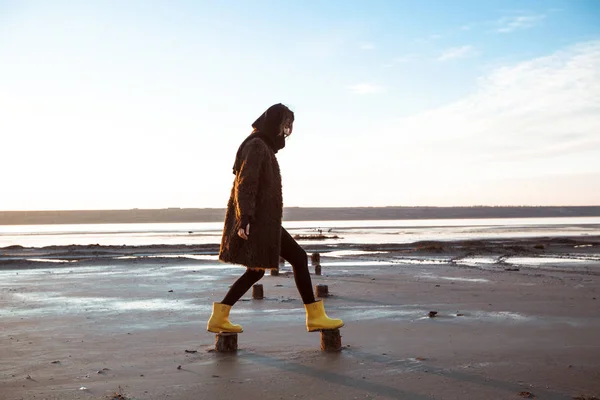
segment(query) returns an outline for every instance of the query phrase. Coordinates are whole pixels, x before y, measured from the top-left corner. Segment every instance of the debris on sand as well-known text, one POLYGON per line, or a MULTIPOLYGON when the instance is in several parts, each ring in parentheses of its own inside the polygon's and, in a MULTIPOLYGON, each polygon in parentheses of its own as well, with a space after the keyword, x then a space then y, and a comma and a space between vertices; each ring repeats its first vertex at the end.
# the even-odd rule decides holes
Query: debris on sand
POLYGON ((524 392, 520 392, 519 395, 524 398, 533 398, 535 397, 532 393, 527 391, 522 391, 524 392))
POLYGON ((339 235, 334 235, 314 234, 297 234, 293 236, 294 239, 299 240, 316 240, 335 239, 339 239, 339 235))
POLYGON ((512 268, 505 268, 505 271, 520 271, 520 269, 518 268, 514 268, 510 267, 512 268))
POLYGON ((425 252, 429 251, 432 252, 440 253, 444 251, 444 247, 439 243, 435 242, 423 242, 423 243, 416 246, 416 250, 418 251, 425 252))
POLYGON ((187 350, 186 348, 185 353, 189 353, 191 354, 199 352, 196 350, 187 350))
POLYGON ((131 400, 124 396, 125 395, 114 393, 116 394, 111 395, 111 397, 109 397, 109 400, 131 400))
POLYGON ((573 400, 600 400, 600 399, 596 398, 598 397, 592 396, 576 396, 578 397, 573 397, 573 400))
POLYGON ((437 316, 436 315, 439 313, 436 311, 429 311, 428 316, 429 318, 433 318, 437 316))

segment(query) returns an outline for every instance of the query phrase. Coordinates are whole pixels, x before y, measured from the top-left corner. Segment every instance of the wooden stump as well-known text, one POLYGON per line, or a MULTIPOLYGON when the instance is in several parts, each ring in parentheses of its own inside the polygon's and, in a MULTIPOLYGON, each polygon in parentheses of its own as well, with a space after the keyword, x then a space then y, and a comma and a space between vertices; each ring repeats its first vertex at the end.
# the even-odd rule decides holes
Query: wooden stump
POLYGON ((316 296, 319 297, 327 297, 328 295, 328 286, 326 285, 319 284, 315 286, 316 290, 316 296))
POLYGON ((334 329, 332 330, 325 330, 321 331, 321 350, 330 352, 334 352, 342 350, 341 338, 340 329, 334 329))
POLYGON ((255 299, 264 299, 264 294, 263 285, 261 284, 254 284, 252 288, 252 298, 255 299))
POLYGON ((318 264, 316 265, 315 266, 315 275, 319 275, 320 276, 322 271, 321 270, 321 266, 322 265, 318 264))
POLYGON ((236 352, 238 348, 238 333, 217 333, 215 340, 215 352, 236 352))
POLYGON ((270 275, 273 276, 278 276, 279 274, 279 270, 277 269, 270 269, 270 275))
POLYGON ((313 266, 320 265, 320 253, 316 252, 311 254, 311 263, 313 266))

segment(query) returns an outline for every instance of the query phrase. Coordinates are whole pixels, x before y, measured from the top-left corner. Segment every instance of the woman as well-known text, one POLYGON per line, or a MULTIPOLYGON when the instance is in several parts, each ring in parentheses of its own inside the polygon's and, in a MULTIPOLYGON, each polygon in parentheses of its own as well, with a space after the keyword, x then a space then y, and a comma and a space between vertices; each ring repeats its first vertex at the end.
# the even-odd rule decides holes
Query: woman
POLYGON ((294 113, 282 104, 275 104, 266 110, 252 125, 253 131, 242 143, 237 152, 233 170, 235 177, 227 208, 219 256, 220 261, 247 266, 246 272, 230 287, 228 292, 220 303, 213 303, 212 314, 207 324, 207 331, 212 332, 242 332, 242 326, 229 322, 229 314, 232 306, 257 282, 264 276, 265 270, 278 269, 280 255, 292 265, 296 285, 303 301, 306 313, 306 324, 308 332, 339 328, 344 325, 341 319, 331 319, 326 315, 322 301, 315 301, 308 265, 307 254, 281 225, 283 208, 281 179, 279 166, 275 154, 285 146, 286 139, 293 131, 294 113))

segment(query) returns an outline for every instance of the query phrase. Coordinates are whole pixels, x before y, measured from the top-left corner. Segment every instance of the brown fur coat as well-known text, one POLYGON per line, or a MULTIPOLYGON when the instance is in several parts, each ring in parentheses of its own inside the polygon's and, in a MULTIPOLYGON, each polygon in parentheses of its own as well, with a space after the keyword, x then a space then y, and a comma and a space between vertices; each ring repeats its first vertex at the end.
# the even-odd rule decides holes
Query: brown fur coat
POLYGON ((241 167, 235 177, 227 207, 219 255, 219 260, 224 262, 243 265, 249 268, 258 269, 278 269, 281 240, 281 226, 283 210, 282 189, 280 170, 275 154, 267 144, 259 138, 248 140, 241 153, 241 167), (237 233, 242 215, 250 217, 250 224, 248 240, 241 239, 237 233))

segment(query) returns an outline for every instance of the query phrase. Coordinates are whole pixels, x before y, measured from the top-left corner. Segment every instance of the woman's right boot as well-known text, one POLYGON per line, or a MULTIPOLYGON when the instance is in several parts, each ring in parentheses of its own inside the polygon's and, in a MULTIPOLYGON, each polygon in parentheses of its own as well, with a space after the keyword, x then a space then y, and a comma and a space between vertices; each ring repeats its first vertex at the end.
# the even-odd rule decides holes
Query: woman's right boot
POLYGON ((232 306, 220 303, 213 303, 212 314, 207 324, 207 331, 215 333, 240 333, 244 331, 241 326, 236 324, 232 324, 229 320, 229 314, 232 306))

